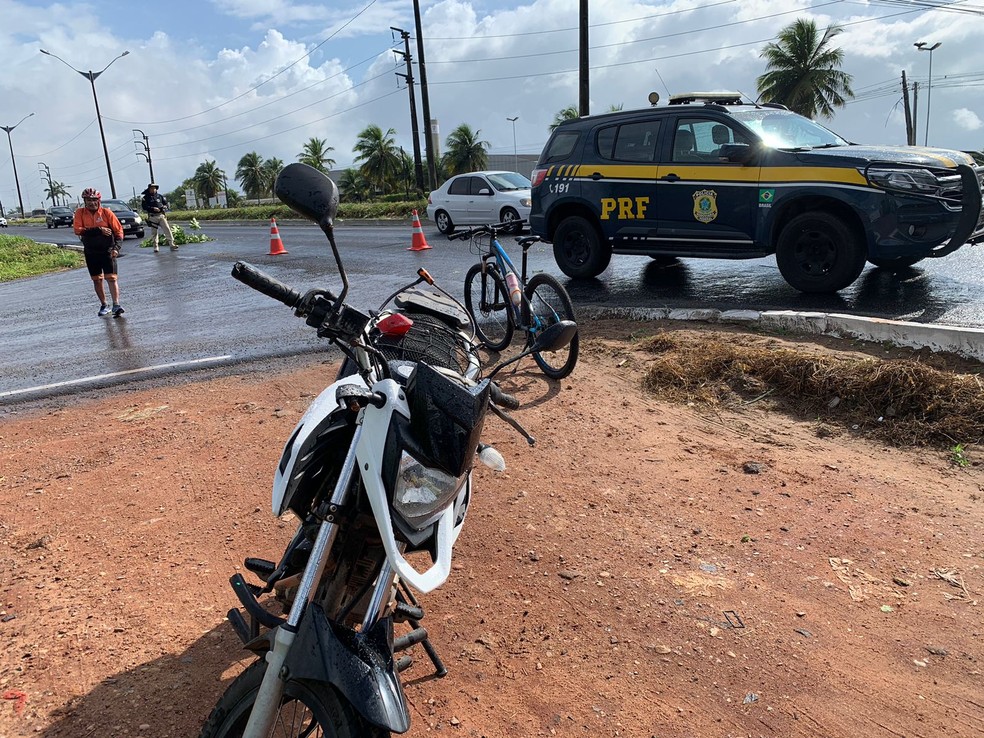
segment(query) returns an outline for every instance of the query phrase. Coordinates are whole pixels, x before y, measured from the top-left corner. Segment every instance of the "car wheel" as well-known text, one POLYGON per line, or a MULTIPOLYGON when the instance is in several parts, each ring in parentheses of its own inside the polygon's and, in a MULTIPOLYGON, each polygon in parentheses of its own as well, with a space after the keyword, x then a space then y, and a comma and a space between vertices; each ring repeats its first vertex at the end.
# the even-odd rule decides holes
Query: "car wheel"
POLYGON ((523 224, 518 212, 514 209, 510 207, 505 207, 500 214, 500 223, 507 224, 507 233, 521 233, 523 224))
POLYGON ((900 270, 910 267, 923 260, 924 257, 921 256, 917 257, 880 258, 869 257, 868 261, 875 266, 891 270, 900 270))
POLYGON ((144 237, 145 231, 142 229, 137 232, 137 238, 141 239, 144 237))
POLYGON ((846 287, 855 281, 863 269, 866 259, 866 250, 857 231, 835 215, 820 210, 801 214, 791 219, 780 233, 776 250, 777 265, 784 279, 797 290, 808 293, 821 293, 834 292, 846 287))
POLYGON ((448 213, 442 210, 438 210, 435 214, 435 223, 440 233, 446 235, 450 235, 454 230, 454 225, 448 213))
POLYGON ((46 224, 47 229, 51 229, 53 227, 52 224, 46 224))
POLYGON ((600 234, 587 219, 579 216, 570 216, 561 221, 553 237, 553 250, 555 260, 562 271, 571 278, 593 278, 605 270, 610 262, 612 254, 611 248, 602 242, 600 234))

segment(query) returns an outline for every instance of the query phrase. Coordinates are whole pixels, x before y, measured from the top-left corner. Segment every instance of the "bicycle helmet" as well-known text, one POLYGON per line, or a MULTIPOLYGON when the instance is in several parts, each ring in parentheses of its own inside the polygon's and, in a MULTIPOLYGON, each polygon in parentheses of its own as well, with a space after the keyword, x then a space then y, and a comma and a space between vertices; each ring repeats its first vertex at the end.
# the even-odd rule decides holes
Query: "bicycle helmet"
POLYGON ((101 200, 101 193, 97 190, 91 187, 84 190, 81 195, 83 199, 92 199, 101 200))

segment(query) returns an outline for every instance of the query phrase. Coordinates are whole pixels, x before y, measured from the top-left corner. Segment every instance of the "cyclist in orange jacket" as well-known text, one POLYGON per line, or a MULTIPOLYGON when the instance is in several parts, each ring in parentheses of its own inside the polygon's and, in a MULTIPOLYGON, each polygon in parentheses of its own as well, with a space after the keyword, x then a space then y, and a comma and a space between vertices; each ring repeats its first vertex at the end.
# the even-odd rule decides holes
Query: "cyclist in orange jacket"
POLYGON ((111 312, 107 304, 103 280, 108 284, 112 302, 112 316, 118 318, 125 312, 120 303, 117 269, 117 261, 124 236, 122 227, 116 215, 110 210, 101 206, 101 193, 93 188, 86 188, 82 194, 84 206, 76 210, 73 223, 74 231, 82 240, 86 264, 101 304, 98 315, 103 317, 111 312))

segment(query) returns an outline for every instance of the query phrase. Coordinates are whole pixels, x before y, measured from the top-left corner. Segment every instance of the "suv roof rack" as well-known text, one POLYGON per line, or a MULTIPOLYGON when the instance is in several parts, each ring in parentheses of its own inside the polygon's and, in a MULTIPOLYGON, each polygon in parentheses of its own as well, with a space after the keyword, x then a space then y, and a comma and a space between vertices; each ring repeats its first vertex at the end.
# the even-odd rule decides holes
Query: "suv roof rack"
POLYGON ((733 105, 742 104, 741 93, 737 92, 689 92, 670 96, 667 104, 672 105, 688 104, 696 102, 724 105, 730 104, 733 105))

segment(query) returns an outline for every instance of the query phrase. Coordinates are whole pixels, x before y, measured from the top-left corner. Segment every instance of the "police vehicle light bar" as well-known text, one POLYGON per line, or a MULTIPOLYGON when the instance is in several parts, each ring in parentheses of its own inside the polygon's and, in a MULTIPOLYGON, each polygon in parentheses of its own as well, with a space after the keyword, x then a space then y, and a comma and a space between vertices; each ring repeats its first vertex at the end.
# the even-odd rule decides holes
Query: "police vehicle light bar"
POLYGON ((695 102, 699 102, 721 104, 742 104, 741 93, 735 92, 689 92, 670 96, 668 101, 670 105, 679 104, 687 104, 695 102))

